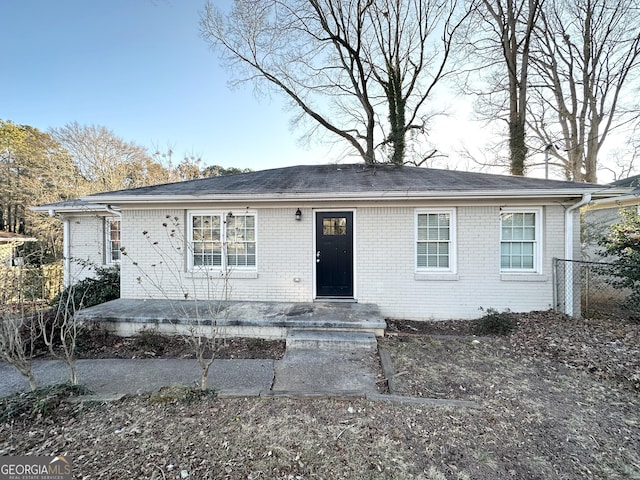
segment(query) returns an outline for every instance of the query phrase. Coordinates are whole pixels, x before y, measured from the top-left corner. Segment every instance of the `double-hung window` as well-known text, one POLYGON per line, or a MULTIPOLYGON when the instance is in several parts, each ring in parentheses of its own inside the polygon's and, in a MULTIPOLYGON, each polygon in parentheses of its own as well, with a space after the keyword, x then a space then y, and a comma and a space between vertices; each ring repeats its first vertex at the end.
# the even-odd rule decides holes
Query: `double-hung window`
POLYGON ((428 209, 416 211, 416 272, 455 272, 455 226, 455 209, 435 210, 428 209))
POLYGON ((228 216, 226 222, 226 258, 228 267, 256 267, 256 261, 255 215, 240 215, 238 216, 228 216))
POLYGON ((517 209, 502 209, 500 217, 500 268, 502 272, 540 272, 541 231, 540 220, 542 212, 538 209, 533 210, 517 209))
POLYGON ((190 214, 190 242, 191 266, 196 268, 203 267, 218 267, 222 266, 222 214, 206 214, 190 214))
POLYGON ((254 213, 246 213, 238 214, 219 212, 190 212, 188 218, 188 228, 189 256, 188 261, 190 269, 211 268, 224 270, 229 269, 256 269, 256 217, 254 213))
POLYGON ((115 264, 120 262, 121 256, 121 224, 120 219, 107 217, 105 220, 105 264, 115 264))

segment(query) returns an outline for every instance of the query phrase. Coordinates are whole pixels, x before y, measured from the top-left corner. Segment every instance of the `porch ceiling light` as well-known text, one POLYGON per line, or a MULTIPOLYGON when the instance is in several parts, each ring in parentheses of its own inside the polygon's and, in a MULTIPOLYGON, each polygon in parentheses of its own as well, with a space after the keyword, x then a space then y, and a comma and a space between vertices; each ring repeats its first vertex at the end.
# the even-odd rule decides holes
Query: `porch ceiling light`
POLYGON ((295 213, 295 217, 296 221, 300 221, 302 216, 302 213, 300 209, 298 208, 295 213))

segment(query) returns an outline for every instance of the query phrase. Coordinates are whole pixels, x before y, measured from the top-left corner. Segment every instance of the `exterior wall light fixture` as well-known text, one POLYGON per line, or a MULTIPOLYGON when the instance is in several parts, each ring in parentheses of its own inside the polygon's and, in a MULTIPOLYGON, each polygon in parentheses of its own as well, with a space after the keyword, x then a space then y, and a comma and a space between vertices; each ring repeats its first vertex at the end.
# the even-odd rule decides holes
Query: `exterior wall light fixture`
POLYGON ((302 213, 300 209, 298 208, 295 213, 295 217, 296 221, 300 221, 302 216, 302 213))

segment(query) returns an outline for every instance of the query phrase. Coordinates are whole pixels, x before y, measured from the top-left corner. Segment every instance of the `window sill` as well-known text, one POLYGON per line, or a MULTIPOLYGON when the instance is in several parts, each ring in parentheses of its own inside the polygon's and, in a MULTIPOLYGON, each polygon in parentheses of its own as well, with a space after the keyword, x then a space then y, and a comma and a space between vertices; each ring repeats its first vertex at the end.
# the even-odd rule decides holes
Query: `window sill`
POLYGON ((513 282, 548 282, 549 280, 548 275, 532 273, 500 273, 500 281, 513 282))
MULTIPOLYGON (((193 279, 220 279, 225 277, 224 273, 219 270, 211 270, 209 271, 190 271, 186 273, 186 278, 193 279)), ((227 278, 232 279, 258 279, 258 271, 239 271, 235 270, 237 271, 232 271, 227 274, 227 278)))
POLYGON ((459 281, 459 275, 452 273, 430 272, 418 272, 414 274, 414 280, 419 281, 459 281))

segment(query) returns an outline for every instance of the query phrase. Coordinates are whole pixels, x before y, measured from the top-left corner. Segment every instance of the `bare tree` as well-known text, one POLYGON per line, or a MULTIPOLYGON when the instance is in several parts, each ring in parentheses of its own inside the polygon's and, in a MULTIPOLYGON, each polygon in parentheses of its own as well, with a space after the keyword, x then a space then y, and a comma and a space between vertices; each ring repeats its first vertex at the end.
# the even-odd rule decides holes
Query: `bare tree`
POLYGON ((399 164, 405 161, 407 133, 413 130, 425 131, 429 117, 426 107, 436 85, 451 72, 451 49, 453 38, 461 28, 468 14, 453 0, 235 0, 233 9, 226 15, 209 1, 201 17, 201 32, 206 41, 220 50, 228 66, 237 70, 241 81, 253 81, 257 87, 271 86, 289 98, 299 113, 296 120, 311 119, 313 127, 308 135, 323 129, 345 141, 367 163, 376 163, 378 150, 391 149, 390 160, 399 164))
POLYGON ((54 128, 50 130, 51 135, 70 153, 83 177, 90 183, 87 187, 90 192, 132 188, 154 183, 152 174, 160 170, 156 164, 143 147, 125 141, 117 136, 110 130, 105 127, 96 125, 82 126, 75 121, 60 128, 54 128))
POLYGON ((479 19, 477 33, 470 37, 473 54, 477 60, 484 76, 484 88, 476 92, 481 100, 479 104, 484 118, 498 118, 505 121, 508 127, 509 159, 510 172, 514 175, 524 175, 526 170, 527 149, 526 136, 530 56, 533 31, 539 16, 544 0, 478 0, 477 18, 479 19))
POLYGON ((24 376, 28 379, 31 390, 35 390, 37 386, 36 380, 33 374, 32 363, 36 341, 38 337, 38 333, 36 316, 33 312, 29 313, 22 309, 17 312, 8 312, 4 310, 0 311, 0 358, 16 368, 20 374, 24 376))
POLYGON ((81 328, 80 322, 76 317, 76 309, 74 301, 74 285, 65 291, 65 295, 61 296, 60 301, 56 309, 49 315, 43 315, 39 317, 39 326, 42 338, 51 355, 65 362, 69 370, 69 382, 73 385, 78 385, 78 380, 76 358, 76 350, 77 340, 80 334, 81 328))
POLYGON ((612 130, 637 118, 637 78, 640 49, 640 25, 637 20, 640 10, 640 3, 636 0, 621 0, 614 2, 603 0, 578 0, 568 1, 556 0, 547 2, 540 22, 536 30, 536 54, 532 56, 532 68, 535 72, 535 85, 532 89, 532 103, 529 117, 531 128, 546 145, 556 145, 549 150, 559 165, 564 169, 566 177, 578 181, 597 182, 598 152, 612 130))

